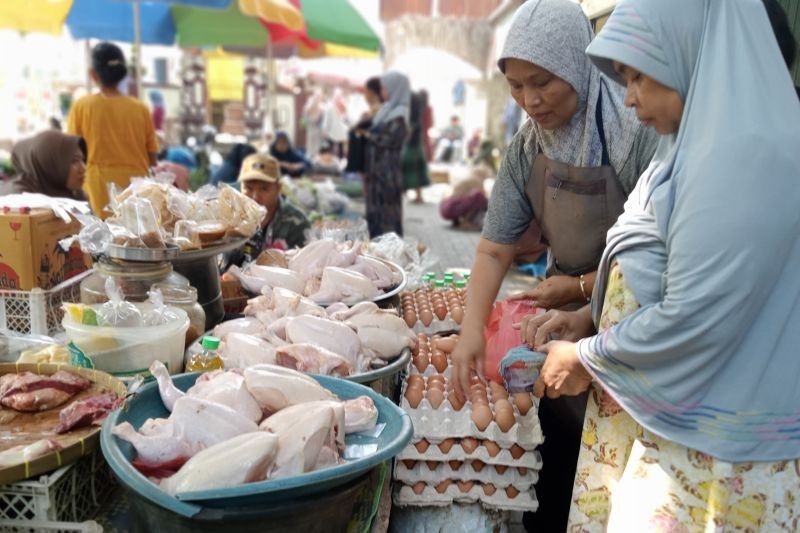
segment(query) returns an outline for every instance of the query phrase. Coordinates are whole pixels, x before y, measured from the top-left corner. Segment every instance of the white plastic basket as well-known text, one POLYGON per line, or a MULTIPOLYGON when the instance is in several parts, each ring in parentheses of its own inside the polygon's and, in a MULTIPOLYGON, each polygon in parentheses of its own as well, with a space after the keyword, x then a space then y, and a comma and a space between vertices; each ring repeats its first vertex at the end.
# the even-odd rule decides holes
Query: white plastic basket
POLYGON ((44 290, 36 288, 29 291, 0 290, 0 328, 24 334, 51 336, 56 333, 63 331, 62 325, 63 311, 60 305, 64 302, 80 302, 80 282, 93 272, 89 270, 65 281, 50 290, 44 290))
POLYGON ((97 512, 104 501, 114 489, 116 483, 107 464, 98 447, 90 454, 73 463, 38 478, 0 486, 0 531, 60 530, 65 531, 94 531, 96 523, 90 520, 97 512))

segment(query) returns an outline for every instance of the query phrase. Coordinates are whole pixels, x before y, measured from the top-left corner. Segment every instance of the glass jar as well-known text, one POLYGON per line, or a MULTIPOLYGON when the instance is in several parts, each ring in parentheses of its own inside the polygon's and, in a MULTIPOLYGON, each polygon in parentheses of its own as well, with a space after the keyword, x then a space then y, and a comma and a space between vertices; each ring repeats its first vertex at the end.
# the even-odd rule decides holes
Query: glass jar
POLYGON ((177 307, 185 311, 189 317, 190 325, 186 335, 186 347, 190 346, 198 338, 204 333, 205 329, 206 315, 202 306, 198 303, 197 296, 197 290, 188 284, 184 286, 177 286, 165 283, 158 283, 153 285, 153 289, 159 289, 163 296, 163 300, 166 305, 177 307))
POLYGON ((168 262, 156 263, 146 263, 115 260, 104 258, 95 263, 92 274, 83 280, 80 287, 81 302, 85 304, 94 304, 103 303, 108 300, 105 289, 105 283, 108 278, 114 278, 121 289, 126 300, 136 302, 146 301, 148 297, 147 293, 153 284, 161 283, 170 286, 189 286, 188 280, 183 276, 173 271, 172 264, 168 262))

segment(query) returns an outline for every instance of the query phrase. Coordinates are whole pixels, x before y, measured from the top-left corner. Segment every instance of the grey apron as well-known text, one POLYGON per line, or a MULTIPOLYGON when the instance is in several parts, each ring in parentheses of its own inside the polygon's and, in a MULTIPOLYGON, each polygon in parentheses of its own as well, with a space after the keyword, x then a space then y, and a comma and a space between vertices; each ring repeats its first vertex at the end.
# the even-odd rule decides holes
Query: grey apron
MULTIPOLYGON (((538 147, 526 189, 526 193, 533 208, 534 216, 549 247, 547 276, 558 275, 576 276, 597 270, 606 242, 606 233, 622 212, 626 196, 609 161, 601 117, 602 93, 598 102, 596 120, 603 150, 602 167, 578 167, 565 164, 546 157, 538 147)), ((536 513, 525 513, 524 524, 528 530, 555 532, 566 531, 588 392, 577 396, 564 396, 554 400, 544 397, 540 402, 538 414, 545 441, 539 448, 543 464, 536 487, 539 508, 536 513)), ((585 304, 567 305, 564 310, 573 310, 585 304)))

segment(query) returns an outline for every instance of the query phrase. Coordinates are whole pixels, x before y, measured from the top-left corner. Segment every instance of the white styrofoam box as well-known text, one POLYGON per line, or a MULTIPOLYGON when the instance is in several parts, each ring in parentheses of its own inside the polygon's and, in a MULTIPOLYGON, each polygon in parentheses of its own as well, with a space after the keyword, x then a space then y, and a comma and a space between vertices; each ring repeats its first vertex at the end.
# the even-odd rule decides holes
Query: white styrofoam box
POLYGON ((531 487, 538 481, 538 471, 533 469, 524 469, 524 474, 517 468, 508 468, 503 474, 499 474, 491 465, 485 465, 477 472, 473 467, 471 462, 464 462, 456 471, 447 462, 437 463, 435 469, 431 470, 426 462, 417 462, 412 469, 407 468, 404 462, 398 461, 395 466, 394 479, 412 485, 419 481, 423 481, 430 485, 434 485, 444 479, 467 481, 475 481, 483 483, 493 483, 496 487, 501 488, 512 486, 522 491, 531 487))
POLYGON ((521 491, 514 498, 510 498, 503 489, 498 488, 494 494, 487 496, 481 484, 477 483, 468 492, 462 492, 456 484, 450 484, 441 494, 432 486, 426 485, 420 494, 416 494, 410 485, 396 484, 394 495, 394 503, 400 506, 411 505, 434 506, 445 506, 457 502, 469 503, 479 501, 486 507, 508 510, 534 511, 539 507, 534 491, 521 491))
POLYGON ((499 465, 540 470, 542 466, 541 456, 538 451, 527 451, 515 460, 508 449, 501 449, 499 453, 493 457, 489 455, 488 451, 485 446, 480 445, 470 453, 466 453, 457 442, 447 453, 443 453, 434 443, 423 453, 419 452, 413 444, 409 444, 397 456, 397 460, 413 460, 424 461, 428 460, 441 461, 459 460, 457 461, 479 460, 489 465, 499 465))

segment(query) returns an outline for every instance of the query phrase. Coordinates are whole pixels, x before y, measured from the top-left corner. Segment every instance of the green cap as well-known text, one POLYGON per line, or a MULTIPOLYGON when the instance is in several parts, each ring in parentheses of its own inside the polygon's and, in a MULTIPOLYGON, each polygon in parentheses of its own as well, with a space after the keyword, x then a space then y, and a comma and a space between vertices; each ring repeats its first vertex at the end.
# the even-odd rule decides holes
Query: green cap
POLYGON ((470 274, 468 273, 466 274, 463 275, 463 276, 465 280, 469 280, 470 278, 470 274))
POLYGON ((219 347, 220 343, 220 339, 216 337, 212 336, 206 336, 202 338, 201 345, 204 349, 215 350, 219 347))
POLYGON ((465 288, 466 286, 466 281, 464 280, 458 280, 455 282, 455 286, 458 288, 465 288))
POLYGON ((455 276, 451 273, 448 273, 444 274, 444 280, 447 282, 453 281, 454 277, 455 276))
POLYGON ((436 277, 436 273, 432 271, 430 271, 425 274, 430 278, 434 278, 436 277))
POLYGON ((441 288, 445 286, 445 281, 443 280, 436 280, 435 283, 435 287, 437 288, 441 288))

